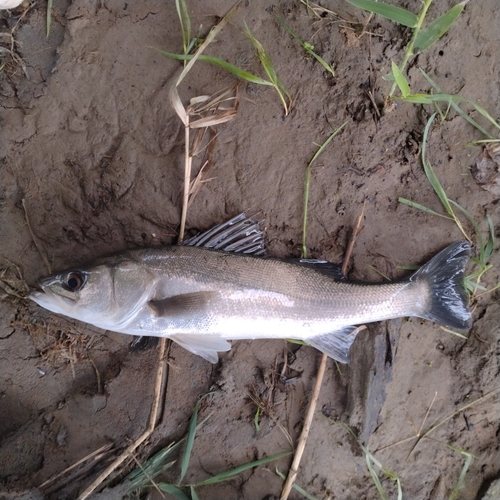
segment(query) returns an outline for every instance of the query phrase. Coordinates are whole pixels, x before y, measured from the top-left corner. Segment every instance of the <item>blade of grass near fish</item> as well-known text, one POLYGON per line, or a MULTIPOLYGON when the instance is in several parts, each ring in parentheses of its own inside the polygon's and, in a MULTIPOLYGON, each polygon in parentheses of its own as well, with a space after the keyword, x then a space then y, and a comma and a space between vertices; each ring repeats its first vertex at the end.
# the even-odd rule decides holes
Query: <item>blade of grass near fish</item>
MULTIPOLYGON (((273 83, 267 80, 261 78, 251 73, 241 69, 219 58, 205 55, 199 55, 197 59, 217 65, 240 79, 253 83, 263 85, 273 86, 273 83)), ((147 47, 151 48, 168 57, 178 60, 189 61, 193 59, 194 55, 177 54, 164 51, 152 46, 147 47)))
POLYGON ((424 170, 430 183, 448 214, 452 217, 458 227, 466 239, 470 242, 471 240, 467 233, 465 231, 460 221, 457 217, 451 206, 450 202, 435 173, 429 161, 428 162, 426 156, 427 144, 427 140, 430 128, 435 118, 436 114, 435 112, 429 119, 426 125, 423 136, 421 157, 424 170))
POLYGON ((306 175, 304 195, 304 212, 303 216, 302 239, 302 258, 307 258, 307 248, 306 241, 307 227, 308 205, 309 196, 310 188, 310 178, 312 165, 317 158, 323 151, 331 141, 345 126, 348 122, 346 121, 332 133, 318 149, 310 161, 307 167, 306 171, 306 175))
POLYGON ((462 488, 465 481, 465 478, 475 456, 465 450, 460 448, 449 445, 447 445, 450 449, 466 457, 465 461, 456 484, 449 497, 449 500, 455 500, 459 498, 459 493, 462 488))
POLYGON ((245 22, 245 32, 255 49, 260 62, 279 96, 285 111, 285 115, 289 114, 291 103, 291 99, 290 95, 274 69, 272 62, 269 56, 263 46, 253 35, 245 22))
MULTIPOLYGON (((209 395, 214 393, 210 392, 201 397, 196 404, 192 415, 190 423, 187 437, 186 442, 186 446, 184 451, 183 458, 181 464, 181 474, 180 478, 179 483, 181 483, 187 471, 189 464, 192 450, 194 443, 196 432, 199 427, 197 424, 197 418, 199 409, 201 402, 209 395)), ((210 417, 207 417, 202 423, 206 421, 210 417)))
POLYGON ((279 22, 302 47, 305 51, 316 59, 324 68, 324 69, 332 74, 332 76, 336 76, 335 75, 333 68, 322 58, 314 52, 314 46, 310 43, 303 40, 295 34, 287 24, 275 13, 274 14, 275 17, 279 22))
POLYGON ((188 48, 190 44, 191 36, 191 26, 189 12, 185 0, 175 0, 176 8, 179 19, 180 24, 183 43, 183 49, 185 54, 189 53, 188 52, 188 48))
POLYGON ((458 18, 462 12, 468 0, 466 0, 459 3, 454 6, 441 16, 436 19, 418 33, 413 47, 414 53, 422 52, 436 42, 448 31, 458 18))
POLYGON ((174 496, 176 499, 181 500, 191 500, 184 492, 177 487, 173 485, 165 483, 160 483, 158 486, 160 490, 170 494, 174 496))
POLYGON ((394 78, 394 80, 398 86, 402 94, 403 98, 407 97, 410 93, 410 87, 407 81, 399 67, 392 61, 391 65, 394 78))
POLYGON ((413 13, 403 8, 381 2, 370 0, 345 0, 350 4, 362 9, 379 15, 397 23, 413 29, 417 24, 417 16, 413 13))
MULTIPOLYGON (((459 115, 481 132, 489 139, 493 139, 493 137, 480 125, 459 107, 457 103, 452 99, 450 99, 451 105, 459 115)), ((438 93, 444 95, 440 88, 430 77, 423 69, 419 68, 421 73, 424 77, 438 93)), ((497 126, 496 121, 484 110, 487 115, 486 119, 497 126)), ((475 106, 475 103, 469 101, 469 103, 475 106)), ((481 114, 482 114, 480 110, 476 108, 481 114)))
POLYGON ((192 486, 200 486, 219 483, 232 479, 237 475, 247 470, 285 457, 291 455, 292 452, 284 452, 278 454, 241 465, 228 471, 226 471, 215 476, 207 479, 198 483, 192 486))

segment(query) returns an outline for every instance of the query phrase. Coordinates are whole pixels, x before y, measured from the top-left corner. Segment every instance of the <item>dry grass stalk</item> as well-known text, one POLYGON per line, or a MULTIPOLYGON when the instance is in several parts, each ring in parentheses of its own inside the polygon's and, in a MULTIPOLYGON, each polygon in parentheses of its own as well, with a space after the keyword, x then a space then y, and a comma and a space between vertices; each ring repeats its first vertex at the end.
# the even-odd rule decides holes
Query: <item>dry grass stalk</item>
MULTIPOLYGON (((313 391, 302 430, 293 461, 281 493, 280 500, 287 500, 297 476, 300 462, 307 440, 311 426, 325 372, 327 359, 327 354, 322 354, 315 385, 313 391)), ((346 253, 342 267, 342 274, 346 273, 356 238, 362 229, 361 223, 364 213, 364 204, 362 211, 356 220, 351 238, 347 248, 346 253)), ((353 334, 367 327, 360 326, 353 334)))
MULTIPOLYGON (((239 7, 241 0, 239 0, 222 19, 218 24, 211 29, 205 40, 196 51, 192 58, 180 73, 171 88, 169 93, 170 103, 183 123, 185 128, 185 177, 181 218, 179 236, 179 242, 182 242, 184 236, 190 187, 192 160, 192 156, 190 152, 190 129, 192 128, 189 109, 184 107, 180 99, 177 88, 186 76, 198 58, 226 24, 239 7)), ((228 121, 232 116, 226 116, 224 121, 228 121)), ((205 123, 200 126, 209 126, 205 123)))
POLYGON ((326 367, 327 356, 324 353, 321 358, 320 364, 317 375, 316 383, 314 387, 301 435, 295 452, 294 459, 291 466, 286 480, 284 484, 280 498, 280 500, 287 500, 298 473, 298 469, 307 440, 312 423, 313 418, 319 396, 320 390, 326 367))
POLYGON ((94 462, 98 462, 102 458, 112 449, 114 445, 110 443, 103 446, 86 456, 67 468, 51 477, 38 487, 42 489, 47 488, 51 484, 68 473, 75 469, 80 465, 84 463, 89 460, 93 459, 94 462))

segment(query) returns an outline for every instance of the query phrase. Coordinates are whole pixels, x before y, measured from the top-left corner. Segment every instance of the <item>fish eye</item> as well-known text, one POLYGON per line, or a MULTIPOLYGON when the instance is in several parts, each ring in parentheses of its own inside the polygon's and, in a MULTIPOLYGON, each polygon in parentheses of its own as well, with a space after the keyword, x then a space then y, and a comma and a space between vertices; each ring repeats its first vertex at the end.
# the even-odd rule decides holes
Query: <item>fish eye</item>
POLYGON ((86 275, 80 272, 72 271, 67 276, 65 280, 65 284, 67 288, 71 291, 76 292, 82 289, 86 282, 86 275))

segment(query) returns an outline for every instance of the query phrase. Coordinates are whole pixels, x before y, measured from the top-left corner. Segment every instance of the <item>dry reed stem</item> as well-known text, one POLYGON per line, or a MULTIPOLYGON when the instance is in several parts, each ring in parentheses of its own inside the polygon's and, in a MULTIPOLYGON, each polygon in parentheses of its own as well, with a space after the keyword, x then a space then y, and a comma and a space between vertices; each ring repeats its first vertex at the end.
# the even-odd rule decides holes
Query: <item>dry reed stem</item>
POLYGON ((175 81, 170 90, 169 95, 170 101, 172 106, 184 124, 185 130, 185 179, 183 193, 183 198, 180 227, 178 243, 183 241, 188 207, 190 186, 192 158, 190 154, 190 117, 188 111, 184 107, 178 94, 177 88, 190 70, 198 58, 221 30, 228 23, 230 18, 234 14, 241 4, 241 0, 239 0, 222 19, 218 24, 211 29, 205 40, 196 51, 192 58, 180 73, 179 77, 175 81))
MULTIPOLYGON (((310 430, 320 392, 320 390, 323 380, 326 367, 326 363, 328 358, 326 354, 322 355, 312 396, 309 405, 306 416, 293 461, 281 493, 280 500, 287 500, 292 488, 298 473, 298 469, 305 447, 310 430)), ((352 235, 347 248, 342 268, 342 274, 346 273, 348 265, 354 246, 357 235, 362 231, 361 223, 364 213, 365 204, 361 212, 358 216, 355 223, 352 235)), ((357 330, 366 328, 362 326, 357 330)))
POLYGON ((299 464, 303 454, 311 426, 318 398, 326 367, 327 356, 322 354, 320 365, 318 370, 316 382, 306 416, 303 428, 291 467, 281 493, 280 500, 286 500, 290 493, 298 473, 299 464))

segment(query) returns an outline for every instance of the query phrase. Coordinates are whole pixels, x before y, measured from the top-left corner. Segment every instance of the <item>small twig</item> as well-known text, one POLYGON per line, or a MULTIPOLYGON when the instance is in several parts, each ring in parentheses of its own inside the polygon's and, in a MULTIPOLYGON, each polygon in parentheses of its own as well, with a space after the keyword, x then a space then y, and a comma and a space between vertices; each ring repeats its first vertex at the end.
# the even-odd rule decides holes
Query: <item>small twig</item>
POLYGON ((407 457, 407 459, 408 459, 420 441, 420 437, 424 426, 427 420, 428 416, 437 396, 438 392, 436 391, 434 396, 426 412, 425 416, 419 429, 416 435, 417 439, 410 451, 407 457))
POLYGON ((36 237, 31 226, 26 204, 26 201, 23 197, 22 202, 23 208, 25 213, 25 217, 28 229, 35 245, 43 260, 47 268, 49 275, 52 271, 52 269, 49 261, 47 257, 47 253, 42 242, 36 237))
POLYGON ((341 270, 343 275, 346 275, 352 253, 356 239, 358 235, 362 230, 361 223, 364 215, 364 211, 366 202, 364 202, 361 214, 358 215, 356 219, 351 237, 345 254, 344 259, 341 270))
POLYGON ((311 425, 320 391, 321 385, 323 380, 326 367, 327 356, 323 353, 317 375, 316 381, 302 431, 291 467, 281 493, 280 500, 287 500, 298 473, 298 469, 302 455, 304 451, 307 439, 310 431, 311 425))
POLYGON ((116 459, 91 483, 77 499, 84 500, 90 496, 94 490, 100 486, 106 478, 124 462, 153 432, 155 428, 159 411, 162 389, 163 374, 166 364, 165 360, 166 348, 166 339, 162 338, 160 343, 159 358, 159 362, 155 384, 155 390, 154 399, 147 428, 143 434, 125 449, 123 453, 116 459))
MULTIPOLYGON (((406 442, 416 438, 418 440, 412 448, 412 452, 421 440, 425 438, 429 439, 428 436, 431 433, 447 421, 452 418, 459 413, 484 400, 496 393, 500 390, 500 388, 496 388, 489 392, 483 396, 463 406, 443 419, 441 421, 434 425, 422 435, 417 434, 408 438, 403 439, 391 444, 377 449, 376 451, 381 451, 406 442)), ((424 428, 422 424, 421 429, 424 428)), ((427 419, 427 413, 426 416, 427 419)))
POLYGON ((97 383, 98 394, 100 395, 103 393, 102 389, 102 385, 100 373, 95 363, 91 357, 87 354, 88 359, 92 365, 94 369, 96 375, 97 383))

